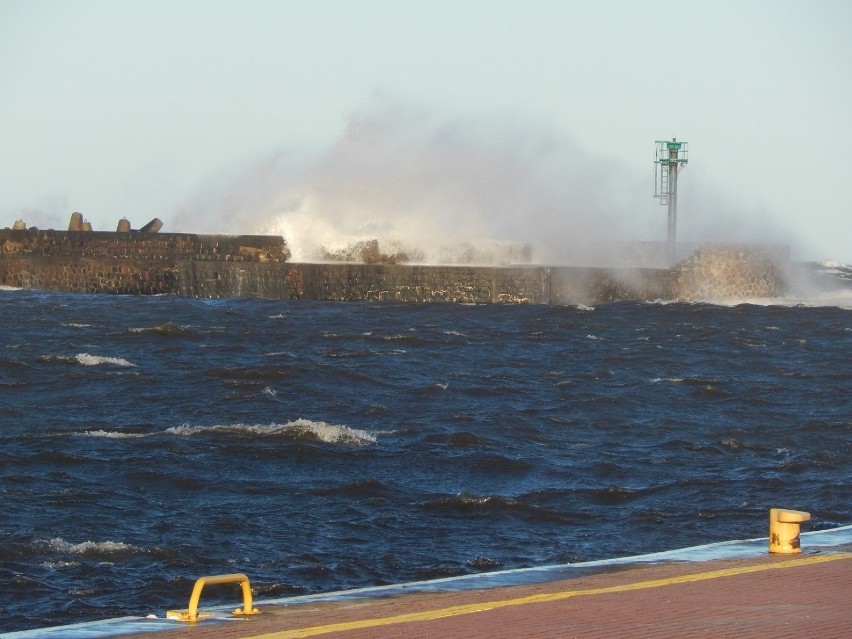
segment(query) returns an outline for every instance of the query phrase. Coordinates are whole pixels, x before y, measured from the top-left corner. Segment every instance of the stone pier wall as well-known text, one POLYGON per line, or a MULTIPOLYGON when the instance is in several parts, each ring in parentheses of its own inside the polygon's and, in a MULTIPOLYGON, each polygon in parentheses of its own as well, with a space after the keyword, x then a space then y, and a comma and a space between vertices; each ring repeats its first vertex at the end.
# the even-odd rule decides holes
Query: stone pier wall
POLYGON ((283 238, 266 236, 238 236, 93 232, 74 232, 0 229, 0 285, 45 290, 96 293, 151 294, 177 293, 188 266, 196 263, 213 265, 223 272, 238 271, 237 264, 244 270, 251 270, 262 264, 283 264, 290 254, 283 238))
POLYGON ((705 301, 776 297, 784 294, 786 289, 783 265, 789 262, 786 249, 776 247, 722 246, 708 246, 700 249, 691 257, 678 265, 675 270, 677 298, 686 301, 705 301))
POLYGON ((305 299, 351 301, 391 301, 415 303, 447 302, 464 303, 597 304, 629 300, 713 300, 725 298, 774 296, 784 293, 781 271, 768 256, 740 248, 717 248, 702 252, 673 269, 613 269, 533 266, 485 267, 334 263, 318 264, 286 262, 289 252, 281 237, 251 236, 202 236, 198 235, 0 230, 0 285, 38 290, 127 294, 169 294, 207 298, 248 297, 271 299, 305 299))
POLYGON ((77 258, 113 258, 118 259, 173 260, 272 261, 287 261, 290 253, 283 238, 275 236, 244 235, 238 236, 181 234, 177 233, 99 232, 69 232, 49 230, 7 230, 0 230, 0 255, 35 256, 77 258))
POLYGON ((548 270, 540 267, 495 267, 334 264, 288 264, 289 280, 297 285, 298 296, 314 299, 349 301, 364 300, 410 302, 503 303, 548 303, 548 270))

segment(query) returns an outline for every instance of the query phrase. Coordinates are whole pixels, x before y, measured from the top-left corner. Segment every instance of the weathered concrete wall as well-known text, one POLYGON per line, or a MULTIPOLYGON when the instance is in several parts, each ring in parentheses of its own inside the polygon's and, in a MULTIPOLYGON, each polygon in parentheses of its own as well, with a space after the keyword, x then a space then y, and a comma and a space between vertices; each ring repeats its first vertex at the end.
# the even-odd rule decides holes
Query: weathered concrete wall
POLYGON ((645 301, 660 299, 674 299, 675 295, 673 273, 668 269, 602 269, 563 267, 551 267, 549 303, 563 305, 585 304, 589 305, 628 300, 645 301))
POLYGON ((268 299, 295 299, 301 297, 298 279, 294 276, 298 271, 299 265, 276 262, 237 263, 192 260, 177 262, 175 266, 175 279, 171 293, 183 296, 209 298, 250 297, 268 299))
POLYGON ((686 301, 699 301, 776 297, 784 294, 786 289, 785 277, 780 264, 787 261, 786 256, 779 255, 779 249, 724 245, 702 247, 690 258, 679 264, 675 269, 677 298, 686 301))
POLYGON ((419 303, 440 302, 472 303, 595 304, 628 300, 680 299, 689 300, 776 296, 784 292, 781 272, 768 256, 741 248, 726 247, 700 252, 674 269, 613 269, 529 266, 495 267, 331 263, 325 264, 293 264, 285 261, 289 253, 282 238, 259 236, 203 236, 176 234, 95 233, 13 230, 0 231, 0 284, 20 288, 91 293, 170 294, 208 298, 253 297, 270 299, 367 300, 419 303))
POLYGON ((412 302, 505 303, 547 303, 547 270, 539 267, 478 267, 345 264, 288 264, 289 280, 296 284, 299 297, 328 300, 366 300, 412 302))
POLYGON ((161 234, 98 232, 68 232, 48 230, 7 230, 0 230, 0 255, 45 256, 83 258, 130 258, 154 260, 178 260, 182 259, 244 261, 286 261, 290 255, 283 237, 246 235, 238 236, 182 234, 175 233, 161 234))
POLYGON ((145 294, 173 294, 206 298, 253 297, 272 299, 309 299, 339 301, 391 301, 415 303, 449 302, 471 303, 592 304, 623 300, 670 299, 670 276, 669 271, 646 271, 634 284, 616 278, 613 272, 595 269, 532 267, 451 267, 345 264, 308 264, 269 262, 236 262, 205 260, 164 260, 27 256, 12 255, 0 257, 0 284, 30 289, 94 293, 145 294))
POLYGON ((0 284, 19 288, 43 290, 93 293, 158 294, 173 292, 177 271, 173 263, 165 261, 139 260, 104 258, 84 258, 6 255, 0 255, 0 284))

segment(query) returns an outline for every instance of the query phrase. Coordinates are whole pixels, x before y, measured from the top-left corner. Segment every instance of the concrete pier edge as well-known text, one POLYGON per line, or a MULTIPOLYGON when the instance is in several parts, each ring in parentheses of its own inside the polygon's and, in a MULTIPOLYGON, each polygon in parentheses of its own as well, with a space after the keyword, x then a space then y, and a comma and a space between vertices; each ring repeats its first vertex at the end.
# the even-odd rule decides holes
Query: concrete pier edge
POLYGON ((775 297, 784 294, 786 251, 773 247, 723 245, 702 247, 693 256, 669 268, 624 267, 618 268, 524 264, 510 265, 444 265, 289 262, 290 250, 281 236, 229 236, 168 233, 55 231, 0 229, 0 285, 17 288, 67 292, 127 294, 166 294, 202 298, 303 299, 333 301, 378 301, 424 303, 591 305, 620 301, 701 300, 775 297))
MULTIPOLYGON (((751 560, 768 555, 768 537, 717 542, 692 547, 639 555, 571 564, 561 564, 464 575, 431 580, 330 592, 283 598, 254 600, 258 608, 302 605, 355 600, 371 600, 403 594, 420 593, 459 592, 552 582, 609 571, 619 567, 679 563, 698 563, 722 560, 751 560)), ((151 611, 157 617, 133 616, 0 634, 0 639, 100 639, 128 635, 144 636, 148 633, 180 629, 180 622, 163 618, 164 611, 151 611)), ((847 552, 852 544, 852 524, 835 528, 801 533, 803 554, 825 554, 847 552)), ((227 623, 233 621, 232 613, 235 601, 230 604, 204 607, 204 612, 214 615, 203 624, 227 623)), ((178 608, 184 602, 174 602, 178 608)))

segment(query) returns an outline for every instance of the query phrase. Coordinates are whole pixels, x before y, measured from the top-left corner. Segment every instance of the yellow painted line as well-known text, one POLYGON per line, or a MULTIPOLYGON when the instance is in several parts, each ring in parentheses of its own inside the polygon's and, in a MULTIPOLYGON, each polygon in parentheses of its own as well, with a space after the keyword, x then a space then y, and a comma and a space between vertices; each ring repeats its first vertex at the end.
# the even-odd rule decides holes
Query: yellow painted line
POLYGON ((852 553, 841 553, 829 555, 816 555, 775 562, 743 566, 682 575, 660 579, 636 582, 605 587, 577 590, 569 590, 525 596, 511 599, 497 600, 453 606, 432 610, 375 618, 364 619, 274 632, 265 634, 248 636, 243 639, 297 639, 339 632, 414 622, 427 621, 482 612, 490 610, 523 605, 558 601, 574 597, 632 591, 709 580, 726 577, 816 564, 852 558, 852 553))

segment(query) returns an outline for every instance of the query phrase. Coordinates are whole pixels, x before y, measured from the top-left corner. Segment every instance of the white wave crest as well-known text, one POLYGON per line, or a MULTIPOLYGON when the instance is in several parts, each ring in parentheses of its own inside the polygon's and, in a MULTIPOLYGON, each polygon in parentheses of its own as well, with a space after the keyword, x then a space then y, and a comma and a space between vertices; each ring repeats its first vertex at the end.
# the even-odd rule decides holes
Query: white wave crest
POLYGON ((75 434, 80 436, 115 439, 130 439, 141 438, 149 436, 148 434, 140 433, 129 433, 114 431, 108 431, 100 429, 98 430, 92 430, 75 434))
POLYGON ((167 429, 165 433, 181 436, 191 436, 203 434, 215 433, 264 438, 275 437, 285 437, 295 439, 317 440, 327 443, 346 444, 360 446, 366 446, 377 442, 376 436, 366 431, 342 425, 338 425, 304 419, 299 419, 283 424, 244 424, 240 423, 224 425, 208 426, 196 426, 184 425, 167 429))
POLYGON ((80 555, 99 555, 130 554, 145 553, 143 548, 122 542, 104 541, 102 542, 86 541, 74 544, 67 541, 61 538, 54 538, 49 540, 42 542, 47 550, 58 553, 80 555))
POLYGON ((105 356, 99 356, 86 353, 79 353, 74 358, 75 361, 85 366, 94 366, 107 364, 124 367, 134 367, 135 365, 125 359, 105 356))
POLYGON ((376 436, 364 430, 355 429, 342 425, 329 424, 325 422, 315 422, 310 420, 298 419, 286 425, 295 430, 315 435, 320 440, 327 443, 347 443, 363 445, 373 444, 377 442, 376 436))
POLYGON ((852 271, 852 264, 847 264, 843 262, 836 260, 826 260, 819 263, 824 268, 829 269, 833 269, 839 271, 852 271))
POLYGON ((81 562, 73 561, 46 561, 41 564, 42 568, 43 567, 50 570, 60 570, 79 567, 81 562))

